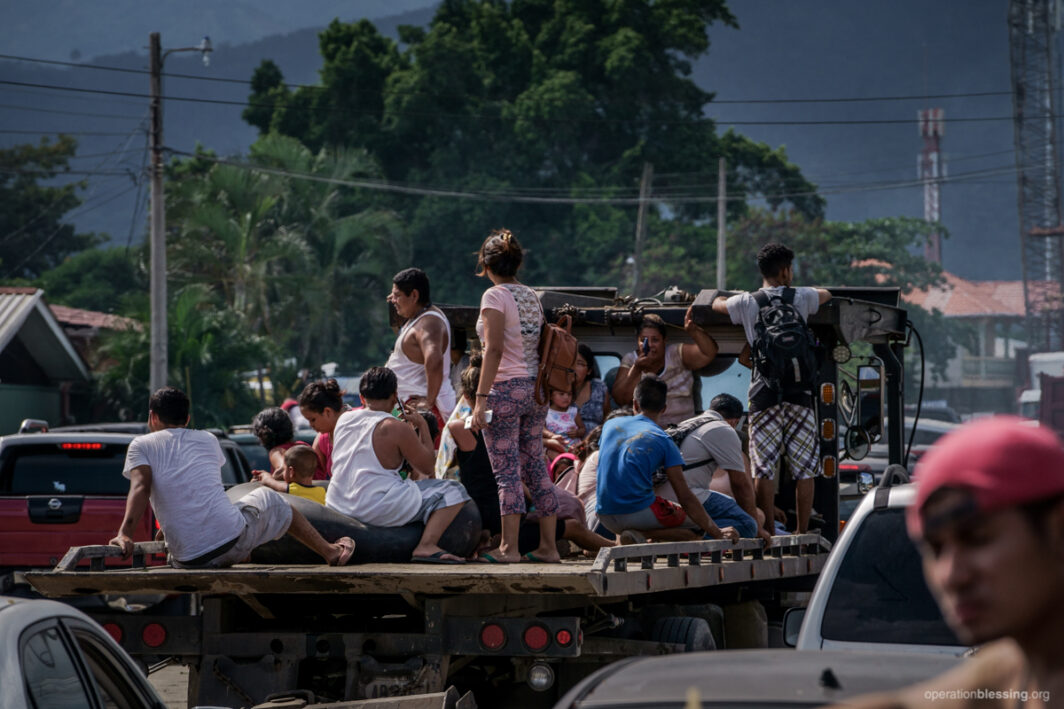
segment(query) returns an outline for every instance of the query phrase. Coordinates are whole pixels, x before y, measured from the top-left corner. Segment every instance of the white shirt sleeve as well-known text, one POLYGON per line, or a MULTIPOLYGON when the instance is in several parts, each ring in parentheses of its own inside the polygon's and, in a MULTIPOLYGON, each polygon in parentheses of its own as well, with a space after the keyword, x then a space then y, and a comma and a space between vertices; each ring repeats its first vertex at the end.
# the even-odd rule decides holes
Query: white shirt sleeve
POLYGON ((799 289, 800 296, 805 300, 804 306, 808 315, 815 314, 819 309, 819 294, 815 288, 805 287, 799 289))
POLYGON ((130 478, 132 469, 144 465, 150 465, 149 461, 144 451, 141 450, 141 445, 143 441, 143 437, 138 436, 131 441, 128 447, 123 473, 123 477, 130 478))
POLYGON ((750 295, 746 293, 742 293, 729 297, 726 301, 726 305, 732 324, 743 324, 743 313, 746 307, 746 302, 750 295))

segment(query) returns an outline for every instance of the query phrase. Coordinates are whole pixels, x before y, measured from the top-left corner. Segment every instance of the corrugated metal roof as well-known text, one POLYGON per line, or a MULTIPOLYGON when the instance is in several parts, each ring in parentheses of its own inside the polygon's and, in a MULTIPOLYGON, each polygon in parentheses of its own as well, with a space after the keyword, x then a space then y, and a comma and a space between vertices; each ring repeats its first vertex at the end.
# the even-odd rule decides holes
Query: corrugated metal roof
POLYGON ((44 300, 44 292, 40 289, 20 287, 0 287, 0 351, 6 348, 16 337, 20 339, 48 375, 56 380, 89 379, 89 371, 84 361, 75 349, 44 300))

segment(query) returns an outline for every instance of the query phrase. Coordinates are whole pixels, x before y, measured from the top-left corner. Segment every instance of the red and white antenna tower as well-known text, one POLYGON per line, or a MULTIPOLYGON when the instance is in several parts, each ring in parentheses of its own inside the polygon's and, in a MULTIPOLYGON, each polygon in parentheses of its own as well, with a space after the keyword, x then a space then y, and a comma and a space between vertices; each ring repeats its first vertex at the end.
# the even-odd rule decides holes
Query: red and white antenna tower
MULTIPOLYGON (((940 141, 944 133, 944 112, 942 108, 918 110, 919 133, 924 140, 923 147, 918 159, 918 176, 924 186, 924 220, 936 224, 940 221, 940 184, 945 175, 944 165, 940 150, 940 141)), ((930 234, 925 245, 925 257, 928 261, 942 264, 940 235, 937 231, 930 234)))

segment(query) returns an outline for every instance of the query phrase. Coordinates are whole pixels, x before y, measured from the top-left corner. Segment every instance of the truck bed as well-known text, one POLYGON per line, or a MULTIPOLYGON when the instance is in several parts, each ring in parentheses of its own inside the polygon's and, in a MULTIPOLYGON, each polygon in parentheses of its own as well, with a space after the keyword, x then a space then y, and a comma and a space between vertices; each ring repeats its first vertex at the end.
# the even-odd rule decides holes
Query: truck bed
MULTIPOLYGON (((603 598, 815 575, 822 569, 831 544, 816 534, 775 537, 773 548, 762 551, 758 540, 742 540, 734 545, 722 540, 635 545, 602 549, 594 560, 567 560, 560 564, 521 563, 496 565, 472 563, 462 565, 400 564, 370 564, 346 567, 242 564, 226 569, 192 570, 163 567, 126 568, 98 570, 61 570, 26 573, 26 578, 39 592, 50 597, 127 593, 276 594, 302 594, 325 593, 372 595, 408 593, 441 595, 456 594, 574 594, 603 598)), ((84 547, 79 559, 114 554, 115 547, 84 547)))

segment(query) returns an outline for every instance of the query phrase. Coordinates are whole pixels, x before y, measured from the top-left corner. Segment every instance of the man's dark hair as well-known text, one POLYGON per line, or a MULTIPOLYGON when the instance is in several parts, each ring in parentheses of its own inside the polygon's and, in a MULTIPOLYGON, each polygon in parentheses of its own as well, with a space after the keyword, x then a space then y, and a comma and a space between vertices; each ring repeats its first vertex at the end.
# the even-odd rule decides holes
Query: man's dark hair
POLYGON ((298 403, 301 410, 308 411, 317 414, 323 413, 325 408, 329 408, 338 413, 344 410, 343 392, 335 379, 313 381, 304 388, 299 397, 298 403))
POLYGON ((710 404, 710 410, 719 414, 726 419, 738 419, 743 415, 744 409, 743 404, 733 395, 726 393, 721 393, 714 397, 710 404))
POLYGON ((430 289, 430 285, 428 277, 421 269, 412 267, 402 270, 393 277, 393 283, 404 295, 409 295, 415 288, 418 292, 418 303, 426 307, 431 306, 430 289))
POLYGON ((639 405, 641 410, 653 414, 659 413, 665 410, 668 388, 666 382, 657 376, 648 373, 643 375, 635 387, 634 398, 639 405))
POLYGON ((650 328, 658 330, 661 335, 662 339, 667 339, 667 326, 664 320, 658 314, 650 313, 643 316, 639 325, 639 332, 645 329, 650 328))
POLYGON ((369 369, 362 375, 359 386, 359 392, 364 400, 385 400, 397 392, 397 378, 393 371, 386 367, 377 366, 369 369))
POLYGON ((779 275, 782 270, 792 264, 794 257, 794 253, 791 249, 780 243, 770 243, 761 247, 757 254, 757 262, 760 273, 766 278, 773 278, 779 275))
POLYGON ((257 413, 251 423, 252 431, 265 449, 270 450, 279 445, 290 442, 294 436, 294 430, 292 422, 287 412, 279 407, 270 407, 257 413))
POLYGON ((164 424, 175 426, 184 426, 189 421, 190 402, 188 397, 182 390, 168 386, 159 389, 152 394, 149 401, 149 411, 155 413, 164 424))

